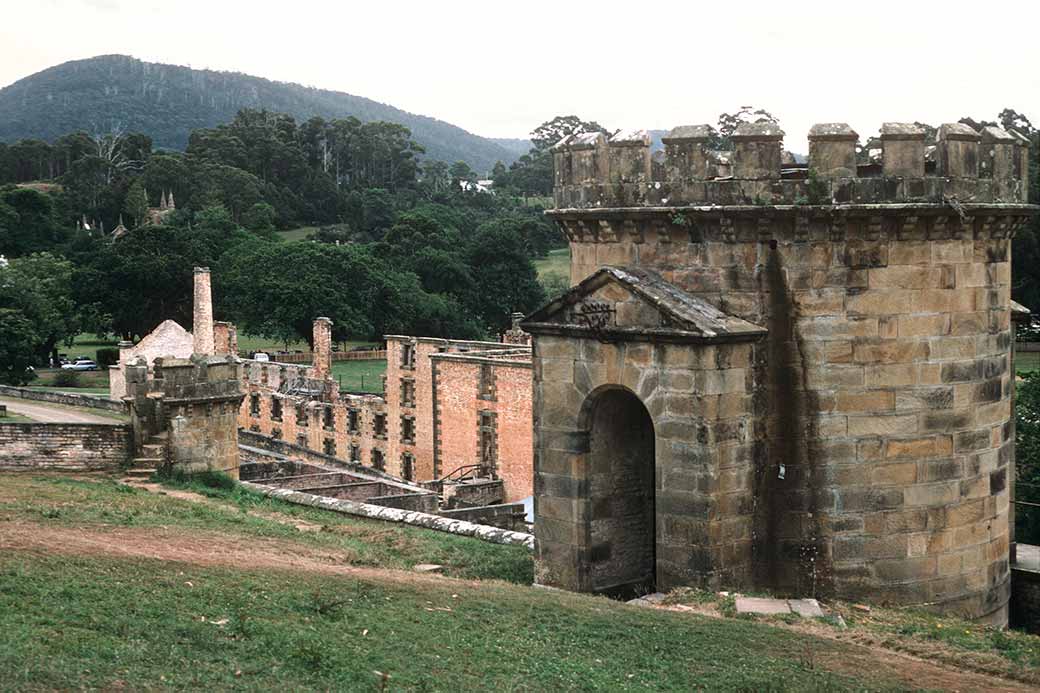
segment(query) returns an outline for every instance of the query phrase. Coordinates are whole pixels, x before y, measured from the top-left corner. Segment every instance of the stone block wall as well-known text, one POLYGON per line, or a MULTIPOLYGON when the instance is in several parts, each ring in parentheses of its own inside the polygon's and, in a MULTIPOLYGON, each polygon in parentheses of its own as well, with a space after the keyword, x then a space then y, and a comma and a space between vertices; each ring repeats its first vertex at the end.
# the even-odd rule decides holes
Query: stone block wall
POLYGON ((849 168, 856 135, 842 123, 814 127, 809 167, 788 166, 773 160, 774 133, 748 131, 734 139, 733 178, 715 178, 698 128, 676 129, 666 141, 665 165, 640 185, 614 181, 609 142, 564 141, 555 151, 557 209, 550 212, 571 240, 573 284, 605 265, 653 269, 675 288, 768 330, 766 338, 743 355, 744 389, 704 390, 730 386, 716 346, 713 369, 691 376, 669 365, 646 377, 634 366, 677 358, 669 345, 592 344, 574 335, 537 335, 535 342, 536 503, 540 580, 592 588, 597 563, 595 493, 584 472, 590 448, 579 418, 593 383, 609 383, 633 392, 649 411, 655 426, 657 488, 657 581, 665 586, 714 578, 801 594, 821 594, 902 604, 925 604, 997 623, 1006 622, 1009 584, 1009 487, 1013 455, 1009 245, 1014 233, 1038 212, 1025 202, 1025 171, 1018 165, 1027 143, 1002 131, 976 133, 950 126, 941 132, 937 165, 924 160, 924 135, 913 125, 889 123, 883 127, 884 165, 849 168), (671 388, 695 424, 680 423, 656 402, 671 388), (724 404, 704 400, 705 394, 729 394, 731 421, 711 422, 724 404), (601 363, 584 352, 626 350, 601 363), (573 162, 580 158, 588 175, 578 180, 573 162))
MULTIPOLYGON (((596 488, 591 475, 594 468, 593 421, 596 398, 618 388, 640 400, 653 422, 654 458, 637 461, 655 470, 657 588, 664 589, 691 583, 708 586, 750 584, 752 561, 754 442, 751 400, 754 392, 753 346, 747 343, 700 346, 642 343, 603 343, 597 340, 538 335, 534 348, 535 502, 538 582, 585 591, 610 587, 619 581, 596 566, 610 558, 604 546, 612 541, 606 528, 597 541, 593 522, 609 520, 615 513, 606 500, 615 495, 615 488, 596 488)), ((631 422, 617 418, 611 422, 623 432, 631 422)))
POLYGON ((132 433, 129 425, 117 424, 22 423, 0 424, 0 469, 9 470, 114 471, 121 469, 129 461, 132 448, 132 433))

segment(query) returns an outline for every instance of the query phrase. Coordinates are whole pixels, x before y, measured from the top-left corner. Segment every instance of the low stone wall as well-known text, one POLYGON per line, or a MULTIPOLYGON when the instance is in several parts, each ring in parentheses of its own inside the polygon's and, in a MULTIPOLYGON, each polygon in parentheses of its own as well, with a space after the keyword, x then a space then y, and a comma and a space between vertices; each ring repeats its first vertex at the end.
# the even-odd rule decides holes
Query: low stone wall
POLYGON ((0 470, 59 470, 76 471, 117 470, 129 461, 132 448, 132 433, 130 424, 58 423, 0 423, 0 470))
POLYGON ((458 483, 443 483, 443 491, 446 507, 451 508, 472 508, 492 505, 500 503, 505 500, 502 480, 494 480, 481 479, 477 480, 458 483))
POLYGON ((421 512, 410 511, 345 500, 340 500, 284 489, 278 489, 248 482, 241 482, 242 486, 262 494, 289 502, 356 516, 417 526, 463 536, 468 536, 492 543, 508 545, 522 545, 532 552, 534 548, 534 536, 527 533, 516 532, 421 512))
POLYGON ((239 429, 239 441, 241 445, 257 448, 281 455, 298 461, 363 473, 368 476, 395 480, 392 476, 379 471, 373 468, 328 455, 266 435, 243 429, 239 429))
POLYGON ((126 415, 127 409, 123 402, 95 396, 70 393, 39 391, 4 385, 0 385, 0 396, 53 403, 69 406, 90 408, 104 410, 126 415))
POLYGON ((367 499, 368 503, 390 508, 434 514, 438 512, 438 501, 437 496, 430 494, 409 493, 384 496, 373 496, 367 499))
POLYGON ((463 508, 440 511, 440 515, 447 518, 468 521, 515 531, 523 531, 527 529, 527 524, 525 520, 525 508, 523 503, 510 503, 468 508, 463 508))

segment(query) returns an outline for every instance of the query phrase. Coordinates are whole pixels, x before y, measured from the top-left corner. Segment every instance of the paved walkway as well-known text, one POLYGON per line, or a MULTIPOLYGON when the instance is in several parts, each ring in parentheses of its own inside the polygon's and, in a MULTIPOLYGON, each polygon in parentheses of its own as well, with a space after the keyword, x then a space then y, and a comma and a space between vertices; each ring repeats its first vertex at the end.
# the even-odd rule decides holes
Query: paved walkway
POLYGON ((8 411, 13 414, 18 414, 42 423, 91 423, 114 424, 121 423, 117 418, 91 413, 87 410, 57 405, 44 402, 7 398, 0 397, 0 404, 6 405, 8 411))

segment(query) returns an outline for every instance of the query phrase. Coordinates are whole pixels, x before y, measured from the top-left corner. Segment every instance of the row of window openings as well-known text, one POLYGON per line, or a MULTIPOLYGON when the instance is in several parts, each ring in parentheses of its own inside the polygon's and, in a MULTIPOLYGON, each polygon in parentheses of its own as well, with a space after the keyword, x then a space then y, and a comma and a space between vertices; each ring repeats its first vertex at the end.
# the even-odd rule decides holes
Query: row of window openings
MULTIPOLYGON (((402 443, 415 444, 415 421, 413 417, 402 416, 400 430, 402 443)), ((373 422, 374 437, 386 438, 387 434, 386 414, 375 414, 373 422)), ((360 418, 358 410, 350 409, 348 413, 348 433, 355 434, 360 433, 360 418)), ((326 408, 323 414, 323 427, 330 431, 335 429, 334 409, 326 408)), ((280 421, 282 405, 280 399, 272 397, 272 420, 280 421)), ((297 426, 307 426, 307 418, 305 406, 296 406, 297 426)), ((252 395, 250 405, 251 416, 259 416, 259 396, 252 395)))
MULTIPOLYGON (((479 384, 479 398, 493 401, 496 397, 494 371, 490 364, 481 364, 479 384)), ((413 379, 401 379, 401 402, 403 406, 415 407, 415 384, 413 379)), ((348 419, 348 432, 353 433, 359 432, 359 414, 357 410, 349 410, 348 419)), ((282 421, 282 401, 278 398, 272 398, 271 413, 272 420, 282 421)), ((299 405, 296 408, 296 421, 299 426, 308 426, 307 413, 304 406, 299 405)), ((334 429, 334 414, 332 408, 327 408, 324 413, 323 426, 329 430, 334 429)), ((256 417, 260 415, 260 406, 259 395, 251 395, 250 406, 250 415, 256 417)), ((376 415, 375 426, 377 436, 385 436, 385 419, 381 424, 380 419, 381 415, 376 415)), ((411 344, 404 347, 412 348, 411 344)))

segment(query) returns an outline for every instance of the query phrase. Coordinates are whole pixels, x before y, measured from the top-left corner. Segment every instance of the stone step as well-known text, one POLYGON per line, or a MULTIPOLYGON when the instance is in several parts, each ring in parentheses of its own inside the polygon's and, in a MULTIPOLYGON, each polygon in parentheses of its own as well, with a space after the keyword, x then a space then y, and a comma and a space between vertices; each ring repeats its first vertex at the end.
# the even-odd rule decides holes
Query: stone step
POLYGON ((160 443, 150 443, 141 445, 144 456, 152 458, 159 458, 163 457, 165 449, 165 445, 160 443))
POLYGON ((128 477, 139 478, 149 478, 158 471, 154 468, 140 468, 136 467, 125 470, 128 477))
POLYGON ((145 457, 137 457, 132 460, 132 467, 158 467, 162 465, 164 459, 156 457, 145 457))

